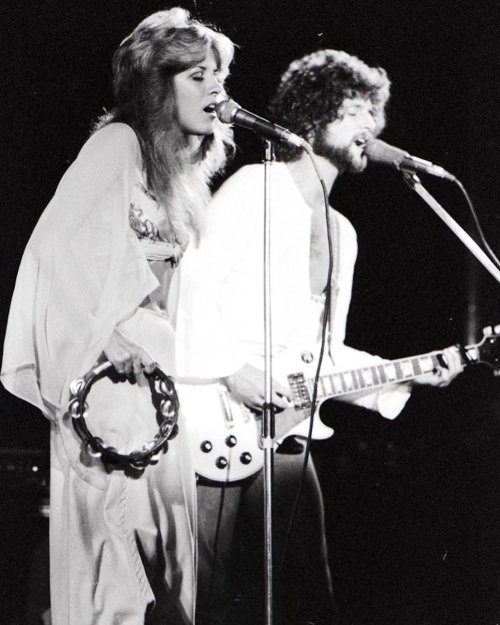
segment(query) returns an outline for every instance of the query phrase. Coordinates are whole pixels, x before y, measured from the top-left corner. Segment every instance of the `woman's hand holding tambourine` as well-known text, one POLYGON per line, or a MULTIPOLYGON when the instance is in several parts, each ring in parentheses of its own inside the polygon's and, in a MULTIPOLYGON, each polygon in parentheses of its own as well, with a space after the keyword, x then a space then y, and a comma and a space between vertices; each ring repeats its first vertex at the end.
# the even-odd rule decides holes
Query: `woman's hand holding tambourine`
POLYGON ((137 377, 143 372, 152 373, 158 365, 145 349, 131 341, 116 327, 104 348, 103 352, 107 360, 111 362, 116 371, 120 374, 137 377))

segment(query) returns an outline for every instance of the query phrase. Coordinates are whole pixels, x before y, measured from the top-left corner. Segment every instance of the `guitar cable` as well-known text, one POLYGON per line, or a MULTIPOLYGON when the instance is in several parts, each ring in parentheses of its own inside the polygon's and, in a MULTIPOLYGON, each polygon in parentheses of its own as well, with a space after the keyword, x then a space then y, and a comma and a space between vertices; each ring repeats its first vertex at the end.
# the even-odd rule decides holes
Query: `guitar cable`
POLYGON ((217 517, 215 532, 213 543, 213 554, 211 559, 208 598, 208 607, 207 612, 210 619, 214 616, 213 611, 214 607, 212 599, 215 595, 215 587, 218 564, 219 548, 219 539, 222 527, 222 518, 224 511, 227 483, 223 483, 220 492, 220 498, 218 506, 217 517))

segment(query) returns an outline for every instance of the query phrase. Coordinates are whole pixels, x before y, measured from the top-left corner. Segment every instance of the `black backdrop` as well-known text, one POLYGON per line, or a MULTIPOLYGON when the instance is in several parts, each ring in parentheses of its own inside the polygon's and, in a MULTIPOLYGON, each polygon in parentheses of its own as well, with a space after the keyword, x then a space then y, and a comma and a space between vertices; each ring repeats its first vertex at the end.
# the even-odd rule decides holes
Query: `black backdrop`
MULTIPOLYGON (((335 438, 314 448, 325 492, 334 578, 346 623, 454 624, 463 623, 494 624, 500 619, 497 483, 499 479, 497 386, 489 371, 469 371, 446 391, 418 390, 400 419, 390 423, 367 413, 337 406, 326 409, 325 416, 337 429, 335 438)), ((357 55, 370 64, 385 67, 394 85, 383 139, 444 166, 463 182, 473 199, 491 245, 498 253, 500 181, 497 177, 500 99, 498 26, 500 2, 452 0, 409 2, 294 0, 179 0, 179 4, 217 25, 240 46, 228 87, 233 98, 261 115, 281 73, 292 59, 320 47, 340 48, 357 55)), ((18 263, 27 238, 60 178, 88 135, 90 124, 112 100, 109 87, 111 54, 120 41, 144 16, 169 4, 164 1, 87 0, 83 2, 5 0, 0 9, 2 37, 1 161, 2 242, 1 325, 5 324, 18 263)), ((482 325, 500 323, 498 285, 420 199, 404 185, 398 173, 370 166, 364 175, 342 178, 331 200, 356 225, 360 250, 347 337, 352 345, 393 358, 480 338, 482 325)), ((0 394, 2 449, 47 449, 48 427, 41 417, 2 390, 0 394)), ((425 179, 425 184, 458 221, 468 228, 470 221, 463 199, 451 183, 425 179)), ((237 130, 238 153, 232 168, 261 157, 261 141, 251 133, 237 130)), ((2 487, 23 490, 24 482, 18 477, 6 477, 2 487)), ((27 533, 33 516, 18 511, 27 533)), ((8 573, 20 585, 22 575, 8 573)))

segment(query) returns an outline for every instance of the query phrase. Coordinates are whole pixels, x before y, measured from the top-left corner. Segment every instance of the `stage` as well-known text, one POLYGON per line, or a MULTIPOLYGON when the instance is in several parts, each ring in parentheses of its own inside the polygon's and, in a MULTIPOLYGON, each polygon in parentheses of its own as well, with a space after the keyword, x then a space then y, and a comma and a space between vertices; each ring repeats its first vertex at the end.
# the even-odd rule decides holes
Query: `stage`
MULTIPOLYGON (((471 367, 447 389, 418 389, 399 418, 390 422, 367 411, 331 402, 322 409, 323 419, 337 430, 333 439, 312 445, 325 500, 330 556, 335 595, 345 625, 494 625, 500 623, 500 454, 500 386, 488 366, 471 367)), ((500 82, 499 3, 449 0, 412 2, 293 0, 192 0, 178 3, 218 27, 237 43, 236 61, 227 84, 230 96, 246 108, 265 117, 267 102, 288 62, 317 48, 339 48, 386 69, 393 86, 382 140, 446 168, 462 182, 470 194, 489 243, 498 255, 500 230, 498 157, 500 82)), ((3 86, 0 165, 2 173, 2 268, 0 319, 3 334, 19 261, 31 231, 68 165, 74 160, 96 117, 112 105, 110 60, 113 50, 139 20, 168 3, 142 0, 130 3, 108 0, 80 2, 47 0, 39 3, 7 0, 2 8, 3 86)), ((343 176, 330 199, 334 207, 349 218, 357 230, 359 251, 346 341, 353 346, 392 359, 482 340, 482 327, 500 324, 500 287, 420 198, 405 185, 399 172, 371 164, 362 176, 343 176)), ((46 480, 26 481, 26 474, 2 475, 3 511, 1 622, 5 625, 32 625, 25 618, 26 597, 35 584, 41 598, 47 590, 32 575, 43 567, 48 523, 39 510, 47 494, 46 480)), ((1 451, 35 458, 46 476, 50 426, 35 410, 1 390, 1 451)), ((422 177, 424 184, 459 223, 477 239, 464 198, 452 182, 422 177)), ((245 129, 236 129, 237 150, 228 174, 243 164, 263 159, 261 139, 245 129)))

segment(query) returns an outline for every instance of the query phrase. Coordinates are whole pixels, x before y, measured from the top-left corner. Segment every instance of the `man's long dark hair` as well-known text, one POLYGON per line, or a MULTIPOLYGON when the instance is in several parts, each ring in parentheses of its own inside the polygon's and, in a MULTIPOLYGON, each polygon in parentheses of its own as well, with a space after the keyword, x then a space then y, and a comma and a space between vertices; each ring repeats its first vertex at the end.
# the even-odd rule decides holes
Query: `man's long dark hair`
MULTIPOLYGON (((314 147, 316 139, 322 135, 327 125, 338 118, 340 108, 344 100, 348 98, 363 97, 371 100, 377 125, 377 133, 381 131, 385 123, 384 109, 389 97, 390 82, 384 69, 376 67, 370 67, 358 58, 340 50, 323 49, 312 53, 292 62, 282 76, 276 92, 269 105, 269 115, 272 120, 304 138, 314 147)), ((300 155, 301 149, 282 143, 276 146, 276 152, 279 159, 286 162, 296 160, 300 155)))

